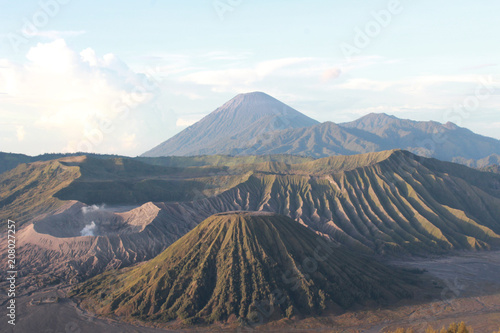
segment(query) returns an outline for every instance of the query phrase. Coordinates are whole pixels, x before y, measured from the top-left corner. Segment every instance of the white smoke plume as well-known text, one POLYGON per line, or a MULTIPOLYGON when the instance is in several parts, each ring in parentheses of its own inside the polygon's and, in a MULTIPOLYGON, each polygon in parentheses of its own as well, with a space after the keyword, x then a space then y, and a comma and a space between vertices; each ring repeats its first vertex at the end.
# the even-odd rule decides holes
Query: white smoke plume
POLYGON ((81 236, 94 236, 94 231, 96 227, 96 225, 94 221, 92 221, 92 222, 84 227, 80 232, 81 236))
POLYGON ((91 212, 95 212, 99 210, 101 210, 105 208, 105 206, 104 204, 99 206, 95 205, 83 207, 81 208, 82 212, 84 215, 91 212))

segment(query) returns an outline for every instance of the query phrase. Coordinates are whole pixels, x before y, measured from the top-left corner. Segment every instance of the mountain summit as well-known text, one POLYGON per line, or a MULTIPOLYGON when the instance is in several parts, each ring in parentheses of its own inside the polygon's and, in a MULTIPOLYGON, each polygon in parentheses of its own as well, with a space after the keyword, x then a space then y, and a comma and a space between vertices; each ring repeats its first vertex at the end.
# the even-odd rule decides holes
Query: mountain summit
POLYGON ((310 118, 272 97, 262 92, 254 92, 238 95, 199 121, 158 146, 143 154, 146 157, 152 157, 174 155, 185 156, 194 155, 215 154, 244 146, 247 141, 265 133, 278 130, 299 128, 319 124, 316 120, 310 118))

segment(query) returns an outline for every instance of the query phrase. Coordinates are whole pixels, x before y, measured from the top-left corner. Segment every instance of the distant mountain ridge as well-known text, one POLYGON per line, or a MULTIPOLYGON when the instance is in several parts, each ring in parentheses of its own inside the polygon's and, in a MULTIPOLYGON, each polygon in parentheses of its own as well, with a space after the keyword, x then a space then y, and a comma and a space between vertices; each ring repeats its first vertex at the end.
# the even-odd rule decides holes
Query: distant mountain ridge
POLYGON ((372 113, 352 122, 338 124, 345 128, 356 130, 360 138, 367 140, 374 139, 380 147, 376 150, 399 149, 404 149, 426 157, 434 157, 443 160, 461 162, 461 159, 467 159, 478 160, 486 158, 491 155, 500 153, 500 140, 476 134, 467 129, 450 122, 443 124, 433 121, 417 121, 402 119, 384 114, 378 114, 372 113), (368 134, 376 135, 374 137, 368 134))
POLYGON ((500 140, 483 136, 449 122, 444 124, 433 121, 417 121, 402 119, 390 115, 372 113, 351 122, 336 124, 332 122, 319 123, 264 93, 255 93, 240 94, 198 122, 166 141, 141 156, 146 157, 209 155, 207 154, 246 155, 289 154, 319 158, 338 155, 350 155, 394 149, 404 149, 423 156, 480 167, 494 163, 499 160, 495 156, 500 155, 500 140))

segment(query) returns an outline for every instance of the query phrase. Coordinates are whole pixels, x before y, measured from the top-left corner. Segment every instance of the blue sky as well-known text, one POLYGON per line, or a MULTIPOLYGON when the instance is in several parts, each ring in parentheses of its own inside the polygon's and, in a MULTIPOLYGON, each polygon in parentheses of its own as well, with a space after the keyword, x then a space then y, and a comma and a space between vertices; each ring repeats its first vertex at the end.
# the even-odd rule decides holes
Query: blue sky
POLYGON ((82 150, 136 156, 170 137, 239 93, 254 91, 264 91, 317 120, 340 122, 349 121, 371 112, 381 112, 416 120, 451 121, 484 135, 500 138, 500 72, 499 68, 500 45, 498 41, 500 3, 489 1, 369 1, 287 1, 213 0, 187 2, 159 0, 141 1, 109 1, 45 0, 13 3, 1 0, 0 17, 0 150, 30 154, 82 150))

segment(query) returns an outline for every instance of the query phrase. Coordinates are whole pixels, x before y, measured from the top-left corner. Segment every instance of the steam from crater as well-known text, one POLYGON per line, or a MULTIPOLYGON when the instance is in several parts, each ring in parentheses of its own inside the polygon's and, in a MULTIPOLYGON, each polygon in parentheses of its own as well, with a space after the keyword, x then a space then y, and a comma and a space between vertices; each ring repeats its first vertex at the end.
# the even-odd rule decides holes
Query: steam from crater
POLYGON ((81 208, 82 212, 84 215, 88 213, 95 212, 101 210, 102 210, 106 207, 105 206, 104 204, 99 206, 95 205, 83 207, 81 208))
POLYGON ((106 213, 104 212, 105 204, 99 206, 97 205, 86 206, 81 208, 82 214, 83 214, 84 222, 87 222, 92 219, 91 223, 86 224, 80 232, 80 236, 94 236, 97 228, 95 221, 100 221, 102 217, 101 216, 106 213))
POLYGON ((96 225, 94 221, 92 221, 92 222, 84 227, 80 232, 81 236, 94 236, 94 231, 96 227, 96 225))

